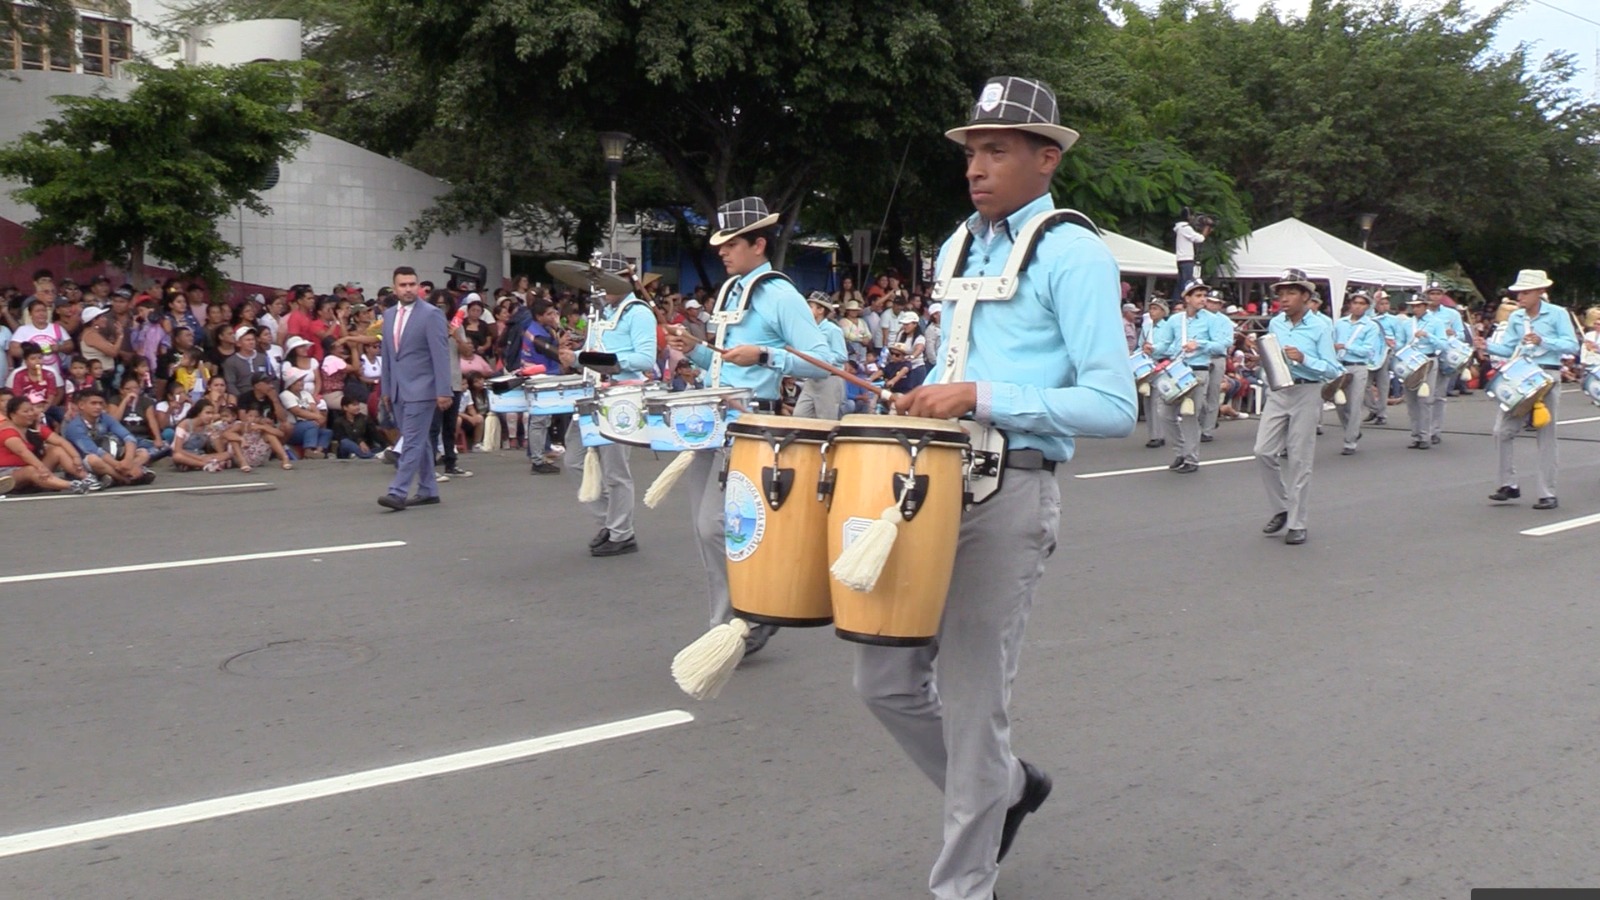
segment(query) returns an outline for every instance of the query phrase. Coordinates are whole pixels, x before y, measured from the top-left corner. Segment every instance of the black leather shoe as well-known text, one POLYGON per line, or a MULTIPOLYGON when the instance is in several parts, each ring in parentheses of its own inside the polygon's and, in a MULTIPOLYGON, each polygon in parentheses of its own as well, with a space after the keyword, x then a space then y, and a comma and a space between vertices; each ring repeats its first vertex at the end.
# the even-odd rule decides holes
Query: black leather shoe
POLYGON ((609 530, 603 527, 594 538, 588 544, 590 551, 598 548, 609 540, 609 530))
POLYGON ((1191 474, 1199 471, 1199 467, 1196 463, 1190 462, 1184 462, 1172 470, 1178 474, 1191 474))
POLYGON ((1368 424, 1375 423, 1378 419, 1377 413, 1369 413, 1362 421, 1363 424, 1368 424))
POLYGON ((1425 450, 1430 449, 1430 445, 1426 442, 1421 440, 1415 440, 1408 445, 1408 449, 1412 449, 1425 450))
POLYGON ((1435 445, 1440 444, 1441 440, 1440 436, 1435 435, 1430 438, 1430 444, 1435 445))
POLYGON ((1535 503, 1532 508, 1536 510, 1549 510, 1558 508, 1558 501, 1556 497, 1551 496, 1542 498, 1535 503))
POLYGON ((1181 456, 1174 459, 1174 461, 1168 466, 1169 470, 1177 470, 1185 463, 1181 456))
POLYGON ((1285 526, 1287 521, 1287 512, 1281 512, 1274 515, 1262 529, 1263 533, 1270 535, 1275 534, 1282 530, 1285 526))
POLYGON ((391 494, 386 494, 377 499, 379 505, 394 511, 404 511, 407 507, 407 502, 405 498, 391 494))
POLYGON ((1214 441, 1214 435, 1207 435, 1203 434, 1200 438, 1201 443, 1209 443, 1214 441))
POLYGON ((1341 449, 1341 455, 1346 456, 1353 455, 1356 453, 1356 449, 1352 447, 1346 447, 1341 449))
POLYGON ((1492 501, 1503 502, 1514 499, 1520 498, 1521 494, 1518 487, 1506 485, 1508 486, 1502 486, 1489 496, 1492 501))
POLYGON ((591 549, 591 555, 597 557, 607 557, 623 555, 637 552, 638 547, 635 538, 630 538, 620 541, 610 540, 609 535, 607 540, 591 549))
POLYGON ((437 505, 441 503, 441 498, 437 495, 425 497, 414 497, 406 501, 406 506, 409 507, 433 505, 437 505))
POLYGON ((558 467, 543 460, 536 460, 531 465, 531 473, 543 475, 559 474, 561 470, 558 467))
POLYGON ((775 633, 779 630, 778 626, 761 624, 751 626, 749 635, 745 639, 745 648, 744 657, 748 658, 761 650, 775 633))
POLYGON ((1382 416, 1379 416, 1371 423, 1380 426, 1386 425, 1386 417, 1382 416))
POLYGON ((1025 761, 1019 760, 1026 779, 1022 798, 1008 809, 1004 822, 997 859, 997 863, 1003 861, 1008 853, 1025 816, 1036 811, 1048 797, 1051 791, 1053 784, 1049 775, 1025 761))
POLYGON ((1152 449, 1162 447, 1166 443, 1164 439, 1150 439, 1145 445, 1146 449, 1152 449))
POLYGON ((1307 529, 1290 529, 1285 536, 1285 544, 1294 545, 1304 544, 1307 540, 1307 529))

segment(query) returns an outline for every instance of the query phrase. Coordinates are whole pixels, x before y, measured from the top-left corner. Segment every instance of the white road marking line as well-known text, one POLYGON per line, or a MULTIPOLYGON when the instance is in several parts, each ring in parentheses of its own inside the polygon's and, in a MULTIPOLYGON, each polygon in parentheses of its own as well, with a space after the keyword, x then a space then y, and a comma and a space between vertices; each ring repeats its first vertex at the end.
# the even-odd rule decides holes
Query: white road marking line
MULTIPOLYGON (((1121 470, 1075 474, 1077 479, 1091 479, 1154 472, 1170 471, 1167 465, 1121 470)), ((1254 455, 1250 456, 1201 461, 1197 464, 1202 467, 1235 463, 1250 461, 1255 459, 1254 455)))
POLYGON ((44 500, 57 500, 76 499, 80 497, 100 499, 116 498, 169 493, 194 493, 268 487, 272 487, 274 483, 264 482, 246 482, 244 483, 153 489, 98 491, 83 495, 75 495, 68 493, 59 493, 0 498, 7 503, 26 502, 44 500))
POLYGON ((648 715, 490 747, 285 786, 35 831, 0 838, 0 858, 217 818, 529 758, 533 756, 693 722, 694 717, 684 710, 669 710, 648 715))
POLYGON ((320 555, 368 550, 385 549, 406 546, 406 541, 386 541, 367 543, 225 556, 65 571, 6 576, 0 577, 0 585, 17 583, 170 569, 269 559, 320 555))
POLYGON ((1525 536, 1541 537, 1595 524, 1600 524, 1600 513, 1524 530, 1519 533, 1525 536))
POLYGON ((1600 421, 1600 416, 1591 417, 1569 420, 1564 420, 1558 421, 1557 425, 1569 425, 1589 423, 1600 421))

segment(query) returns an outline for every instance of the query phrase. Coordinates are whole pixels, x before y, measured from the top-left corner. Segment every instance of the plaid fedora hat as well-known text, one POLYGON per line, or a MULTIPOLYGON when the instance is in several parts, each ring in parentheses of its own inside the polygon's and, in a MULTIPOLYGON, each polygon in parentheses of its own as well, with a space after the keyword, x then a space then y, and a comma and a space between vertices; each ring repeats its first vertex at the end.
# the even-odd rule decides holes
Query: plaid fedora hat
POLYGON ((946 136, 953 141, 964 144, 968 133, 981 130, 1016 129, 1040 135, 1056 143, 1065 151, 1079 138, 1078 131, 1059 125, 1057 101, 1053 92, 1041 82, 1021 77, 1001 76, 990 79, 979 94, 967 125, 946 131, 946 136))
POLYGON ((711 246, 716 247, 744 233, 765 228, 777 223, 779 216, 775 213, 770 213, 763 199, 759 197, 747 197, 721 205, 717 212, 717 231, 713 233, 709 240, 711 246))
POLYGON ((1316 294, 1316 287, 1303 270, 1291 268, 1287 270, 1282 278, 1271 285, 1271 290, 1275 292, 1284 287, 1299 287, 1311 294, 1316 294))
POLYGON ((837 306, 832 299, 830 295, 823 291, 813 291, 806 297, 807 303, 819 306, 826 310, 831 311, 837 310, 837 306))

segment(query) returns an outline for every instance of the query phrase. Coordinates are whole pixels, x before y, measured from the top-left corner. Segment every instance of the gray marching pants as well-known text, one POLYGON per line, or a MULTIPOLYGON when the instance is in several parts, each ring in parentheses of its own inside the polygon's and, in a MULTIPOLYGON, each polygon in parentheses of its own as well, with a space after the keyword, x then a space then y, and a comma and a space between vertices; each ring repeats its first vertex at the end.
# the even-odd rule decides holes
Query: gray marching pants
MULTIPOLYGON (((1175 404, 1161 404, 1167 415, 1166 424, 1167 433, 1176 436, 1178 457, 1187 462, 1198 462, 1198 452, 1202 431, 1201 418, 1198 412, 1188 415, 1181 415, 1182 400, 1175 404)), ((1191 369, 1199 385, 1190 396, 1197 408, 1209 386, 1209 370, 1203 368, 1191 369)))
POLYGON ((1201 406, 1200 417, 1201 433, 1206 436, 1214 436, 1218 421, 1220 406, 1220 393, 1223 379, 1226 373, 1227 358, 1223 355, 1211 358, 1209 369, 1209 378, 1204 393, 1204 401, 1201 406))
POLYGON ((1351 381, 1344 389, 1346 402, 1336 407, 1338 415, 1343 431, 1343 447, 1349 449, 1354 449, 1361 430, 1361 410, 1364 403, 1369 375, 1369 371, 1364 364, 1347 364, 1344 370, 1352 375, 1351 381))
MULTIPOLYGON (((603 475, 601 499, 583 504, 590 512, 598 525, 608 530, 611 541, 623 541, 634 537, 635 487, 629 464, 627 445, 608 444, 595 448, 603 475)), ((564 468, 581 483, 589 449, 583 447, 578 421, 574 418, 565 434, 564 468)), ((533 438, 530 431, 530 447, 533 438)))
POLYGON ((857 648, 854 684, 866 704, 919 769, 944 793, 943 846, 930 874, 929 888, 941 900, 989 900, 998 874, 997 854, 1006 810, 1021 799, 1026 779, 1011 747, 1008 707, 1023 636, 1045 561, 1055 549, 1061 512, 1060 491, 1053 472, 1011 469, 997 495, 963 514, 952 582, 935 644, 910 648, 861 645, 857 648))
POLYGON ((1287 528, 1306 529, 1307 504, 1314 457, 1317 424, 1322 410, 1321 387, 1317 384, 1300 384, 1267 393, 1259 421, 1254 451, 1263 480, 1271 514, 1288 513, 1287 528), (1278 454, 1287 447, 1287 459, 1280 460, 1278 454))
POLYGON ((1380 369, 1370 372, 1370 389, 1363 401, 1365 410, 1370 413, 1380 418, 1386 417, 1387 407, 1391 385, 1393 360, 1391 356, 1380 369))
POLYGON ((713 627, 730 620, 731 610, 727 571, 724 490, 718 479, 726 454, 725 450, 694 451, 694 461, 680 479, 680 489, 685 495, 696 532, 701 559, 708 576, 710 605, 709 624, 713 627))
POLYGON ((829 420, 837 420, 841 418, 844 399, 844 380, 836 376, 824 378, 805 379, 802 384, 800 394, 793 411, 793 416, 829 420))
POLYGON ((1163 419, 1165 411, 1159 398, 1152 385, 1150 385, 1150 393, 1143 398, 1144 402, 1149 440, 1164 440, 1166 436, 1166 428, 1163 419))
POLYGON ((1441 432, 1445 416, 1447 394, 1450 386, 1456 382, 1459 372, 1453 371, 1446 373, 1440 367, 1436 366, 1431 399, 1433 408, 1429 438, 1439 436, 1441 432))
MULTIPOLYGON (((1420 397, 1416 389, 1407 387, 1405 391, 1405 403, 1411 424, 1411 436, 1414 441, 1428 442, 1437 431, 1434 422, 1435 408, 1431 396, 1427 398, 1420 397)), ((1435 395, 1441 392, 1441 380, 1436 361, 1424 383, 1429 385, 1430 391, 1435 395)))
MULTIPOLYGON (((1558 377, 1557 383, 1545 395, 1543 402, 1550 413, 1550 424, 1536 432, 1537 440, 1538 465, 1534 472, 1538 498, 1555 497, 1558 463, 1557 417, 1561 384, 1558 377)), ((1512 416, 1496 405, 1494 435, 1498 450, 1498 485, 1518 486, 1514 457, 1514 443, 1521 432, 1527 416, 1512 416)))

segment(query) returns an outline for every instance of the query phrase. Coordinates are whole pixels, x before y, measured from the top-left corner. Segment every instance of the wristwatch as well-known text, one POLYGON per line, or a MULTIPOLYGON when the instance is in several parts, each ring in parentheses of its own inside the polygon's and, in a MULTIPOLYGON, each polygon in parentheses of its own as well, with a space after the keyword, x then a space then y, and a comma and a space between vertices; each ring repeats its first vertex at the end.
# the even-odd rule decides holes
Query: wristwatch
POLYGON ((768 350, 762 349, 759 354, 758 359, 758 365, 765 367, 770 365, 770 354, 768 350))

